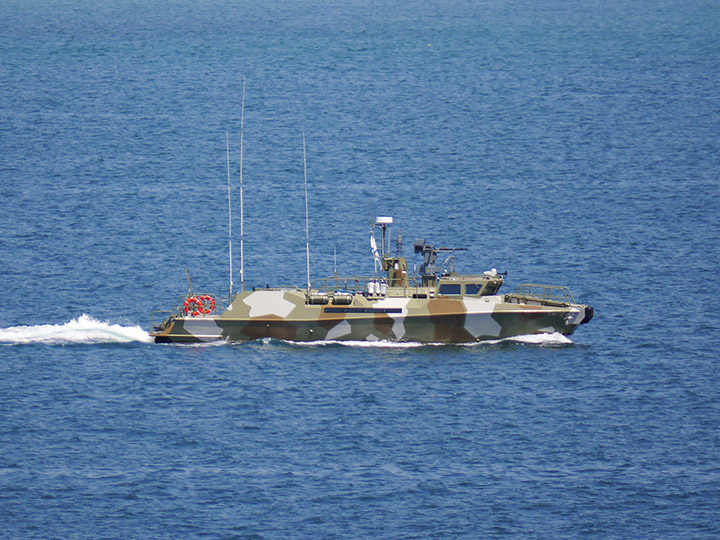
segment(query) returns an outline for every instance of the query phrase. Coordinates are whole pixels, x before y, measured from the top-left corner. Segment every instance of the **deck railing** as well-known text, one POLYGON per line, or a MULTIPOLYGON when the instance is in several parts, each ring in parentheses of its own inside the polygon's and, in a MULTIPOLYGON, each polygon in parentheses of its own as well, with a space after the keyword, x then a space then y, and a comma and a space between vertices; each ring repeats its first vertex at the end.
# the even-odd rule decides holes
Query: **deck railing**
POLYGON ((520 302, 526 303, 529 301, 539 302, 543 304, 575 304, 574 298, 567 287, 526 283, 517 286, 513 293, 506 295, 511 299, 515 299, 520 302))
MULTIPOLYGON (((329 276, 315 281, 312 289, 329 294, 337 292, 346 292, 352 294, 375 295, 380 296, 379 289, 389 286, 387 278, 375 276, 329 276)), ((421 290, 421 283, 413 276, 407 276, 408 286, 402 287, 406 290, 421 290)))
POLYGON ((204 313, 199 314, 198 317, 213 315, 223 312, 225 307, 223 299, 212 294, 202 293, 201 294, 193 293, 180 296, 171 310, 153 310, 151 316, 151 324, 152 328, 157 328, 170 317, 185 316, 184 304, 186 300, 192 297, 198 298, 205 297, 209 297, 213 299, 214 303, 214 307, 212 311, 206 314, 204 313), (162 320, 156 325, 156 315, 160 315, 163 314, 162 320))

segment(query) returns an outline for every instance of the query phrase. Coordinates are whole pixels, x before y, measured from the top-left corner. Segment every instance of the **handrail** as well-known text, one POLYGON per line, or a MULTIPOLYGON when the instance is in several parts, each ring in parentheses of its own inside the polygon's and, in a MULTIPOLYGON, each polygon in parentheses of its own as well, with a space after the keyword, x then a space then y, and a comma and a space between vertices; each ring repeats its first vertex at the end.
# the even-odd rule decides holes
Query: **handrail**
MULTIPOLYGON (((356 294, 360 292, 366 293, 369 282, 383 283, 387 284, 389 280, 385 277, 371 276, 330 276, 322 278, 316 279, 313 285, 313 289, 327 293, 338 291, 350 292, 356 294)), ((408 285, 404 286, 394 286, 395 288, 402 287, 407 289, 414 288, 421 288, 421 283, 413 276, 408 276, 408 285)))
MULTIPOLYGON (((176 311, 174 310, 153 310, 151 314, 151 328, 154 330, 160 328, 158 327, 160 326, 155 324, 155 318, 156 314, 162 314, 160 313, 171 314, 171 315, 176 311)), ((165 317, 162 322, 164 322, 169 317, 165 317)))
POLYGON ((507 296, 522 299, 529 299, 538 300, 542 302, 557 302, 569 304, 574 304, 575 300, 567 287, 550 285, 528 283, 524 283, 517 286, 513 292, 507 296))

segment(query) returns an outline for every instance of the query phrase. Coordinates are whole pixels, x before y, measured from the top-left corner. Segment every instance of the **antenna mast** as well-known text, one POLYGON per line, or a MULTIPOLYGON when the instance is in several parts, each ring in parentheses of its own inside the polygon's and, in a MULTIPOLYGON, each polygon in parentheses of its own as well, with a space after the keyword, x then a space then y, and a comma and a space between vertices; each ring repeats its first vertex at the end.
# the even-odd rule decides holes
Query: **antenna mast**
POLYGON ((241 259, 240 264, 241 291, 244 291, 244 219, 243 196, 243 149, 244 127, 244 113, 245 91, 245 77, 243 77, 243 87, 241 113, 241 130, 240 153, 240 209, 241 213, 240 230, 240 255, 241 259))
POLYGON ((226 129, 226 150, 227 172, 228 202, 229 219, 228 221, 229 225, 228 229, 229 237, 229 268, 230 272, 229 291, 229 301, 232 301, 233 287, 233 268, 232 245, 232 218, 231 201, 230 178, 230 169, 229 146, 229 135, 226 129))
POLYGON ((309 240, 309 225, 308 202, 307 172, 306 159, 306 152, 305 133, 303 130, 303 153, 304 175, 305 197, 306 237, 306 251, 307 273, 307 292, 309 295, 311 286, 310 281, 310 263, 309 240))

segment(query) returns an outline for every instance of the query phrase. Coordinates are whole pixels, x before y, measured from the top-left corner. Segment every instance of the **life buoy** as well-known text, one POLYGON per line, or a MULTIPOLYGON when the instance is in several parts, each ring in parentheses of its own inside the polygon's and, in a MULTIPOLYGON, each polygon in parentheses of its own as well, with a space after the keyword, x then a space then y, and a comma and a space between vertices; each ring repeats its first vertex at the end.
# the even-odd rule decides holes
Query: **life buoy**
POLYGON ((197 297, 193 296, 186 299, 184 303, 184 310, 185 314, 194 317, 198 316, 203 310, 203 305, 201 301, 197 297))
POLYGON ((215 301, 210 295, 204 295, 199 297, 201 304, 200 311, 204 314, 208 314, 212 312, 215 308, 215 301))

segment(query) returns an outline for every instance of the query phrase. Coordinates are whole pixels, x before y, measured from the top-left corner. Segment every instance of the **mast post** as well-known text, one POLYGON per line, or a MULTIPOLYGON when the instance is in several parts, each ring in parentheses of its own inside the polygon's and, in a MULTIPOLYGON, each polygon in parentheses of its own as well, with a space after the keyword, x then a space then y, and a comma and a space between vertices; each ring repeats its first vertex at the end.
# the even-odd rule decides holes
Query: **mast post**
POLYGON ((380 216, 376 218, 375 224, 381 226, 382 233, 381 248, 381 254, 383 260, 386 255, 386 238, 387 226, 393 223, 393 218, 380 216))

